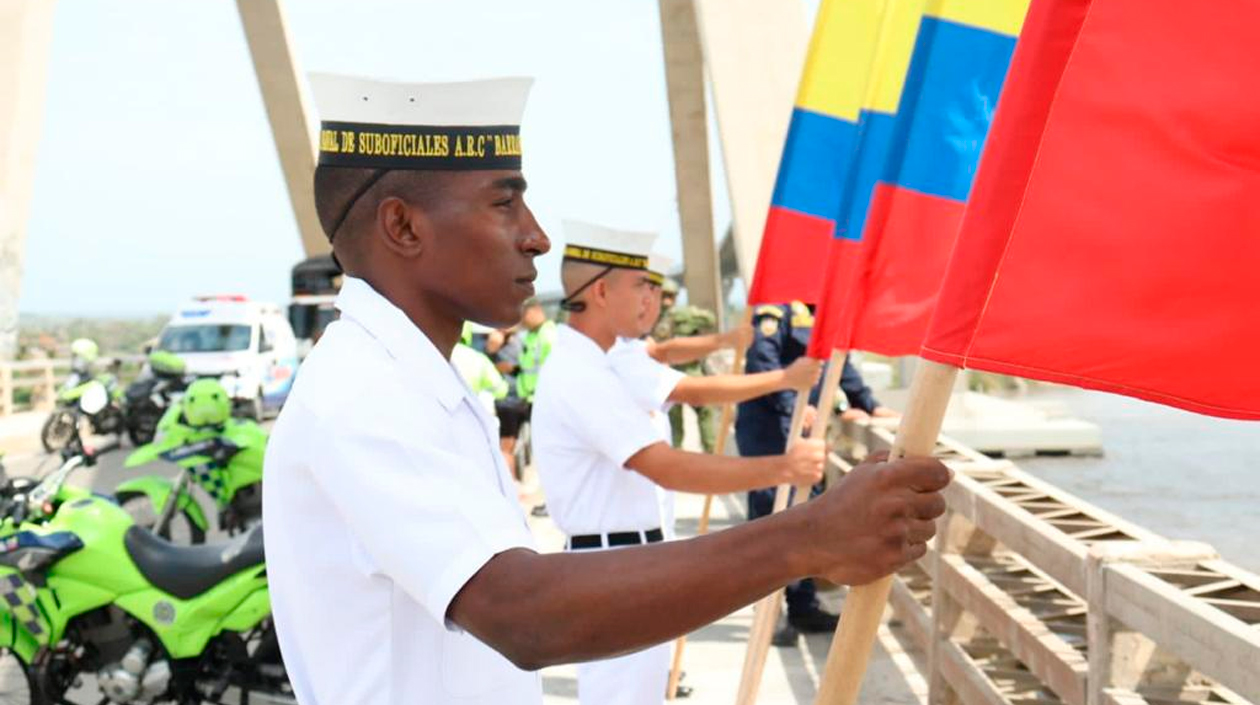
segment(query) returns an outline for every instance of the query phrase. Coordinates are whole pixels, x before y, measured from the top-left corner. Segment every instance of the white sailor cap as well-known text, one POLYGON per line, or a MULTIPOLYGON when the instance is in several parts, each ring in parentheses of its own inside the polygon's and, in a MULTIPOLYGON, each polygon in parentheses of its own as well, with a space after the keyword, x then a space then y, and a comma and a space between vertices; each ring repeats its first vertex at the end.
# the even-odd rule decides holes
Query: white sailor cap
POLYGON ((671 257, 657 252, 652 252, 649 258, 648 268, 649 279, 655 284, 659 286, 663 284, 666 277, 670 271, 674 269, 676 263, 671 257))
POLYGON ((583 222, 565 220, 563 224, 566 240, 563 259, 569 261, 581 261, 613 267, 648 270, 649 255, 656 237, 655 233, 618 230, 583 222))
POLYGON ((497 169, 520 170, 521 163, 520 124, 532 78, 508 78, 450 83, 398 83, 341 75, 316 73, 309 76, 320 118, 319 165, 376 169, 447 170, 497 169))

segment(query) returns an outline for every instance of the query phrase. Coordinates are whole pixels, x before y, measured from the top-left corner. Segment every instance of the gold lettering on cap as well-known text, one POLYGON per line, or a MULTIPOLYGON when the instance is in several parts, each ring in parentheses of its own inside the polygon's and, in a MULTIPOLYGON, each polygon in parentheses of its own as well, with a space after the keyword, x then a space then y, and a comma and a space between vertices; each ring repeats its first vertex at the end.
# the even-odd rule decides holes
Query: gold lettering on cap
POLYGON ((338 144, 336 131, 332 130, 321 130, 320 139, 320 150, 324 152, 336 153, 340 152, 338 144))

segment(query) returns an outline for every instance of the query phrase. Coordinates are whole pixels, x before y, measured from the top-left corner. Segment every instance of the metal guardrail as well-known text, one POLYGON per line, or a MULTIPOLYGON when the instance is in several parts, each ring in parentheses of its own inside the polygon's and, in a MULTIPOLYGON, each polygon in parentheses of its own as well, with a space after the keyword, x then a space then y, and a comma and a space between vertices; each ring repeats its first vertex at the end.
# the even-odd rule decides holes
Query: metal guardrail
MULTIPOLYGON (((1024 472, 1009 461, 994 460, 944 438, 935 453, 958 473, 947 495, 950 507, 931 552, 898 576, 890 601, 908 639, 928 655, 924 667, 931 703, 1066 705, 1166 705, 1213 702, 1260 702, 1260 577, 1222 560, 1206 544, 1172 541, 1110 514, 1024 472)), ((891 448, 895 430, 877 423, 847 423, 839 429, 831 466, 842 473, 868 453, 891 448)))

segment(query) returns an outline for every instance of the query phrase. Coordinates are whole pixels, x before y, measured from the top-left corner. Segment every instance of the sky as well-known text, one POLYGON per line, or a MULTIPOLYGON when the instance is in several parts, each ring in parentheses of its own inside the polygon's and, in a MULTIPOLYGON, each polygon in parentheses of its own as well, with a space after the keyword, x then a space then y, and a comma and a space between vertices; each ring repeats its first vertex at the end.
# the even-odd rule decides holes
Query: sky
MULTIPOLYGON (((235 3, 224 0, 129 0, 125 2, 58 2, 43 126, 38 150, 20 313, 133 315, 165 313, 189 295, 236 292, 280 303, 288 298, 288 271, 303 254, 235 3)), ((462 0, 458 2, 383 0, 302 0, 285 3, 291 39, 301 69, 413 81, 457 80, 528 74, 537 78, 522 124, 525 174, 531 183, 527 200, 554 242, 563 242, 562 220, 573 219, 660 233, 659 251, 682 259, 657 3, 650 0, 462 0)), ((714 130, 710 130, 716 231, 724 232, 731 218, 714 130)), ((557 251, 539 261, 541 291, 559 289, 557 251)))

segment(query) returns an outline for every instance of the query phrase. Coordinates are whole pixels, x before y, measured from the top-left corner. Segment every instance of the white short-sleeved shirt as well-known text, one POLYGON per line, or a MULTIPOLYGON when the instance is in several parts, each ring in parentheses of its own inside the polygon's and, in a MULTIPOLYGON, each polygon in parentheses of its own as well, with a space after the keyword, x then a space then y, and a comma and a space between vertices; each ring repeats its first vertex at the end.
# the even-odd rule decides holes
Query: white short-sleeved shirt
POLYGON ((660 527, 661 520, 656 483, 623 465, 641 449, 662 441, 658 429, 616 373, 608 355, 591 339, 568 326, 561 326, 550 355, 540 371, 531 419, 535 458, 552 520, 569 536, 629 531, 642 531, 660 527))
MULTIPOLYGON (((671 367, 661 363, 650 356, 646 342, 638 339, 620 338, 608 352, 614 370, 639 405, 649 414, 661 441, 672 443, 672 430, 668 411, 674 404, 668 400, 676 386, 686 375, 671 367)), ((675 493, 657 485, 657 498, 660 506, 661 524, 667 538, 674 539, 675 509, 675 493)))
POLYGON ((650 357, 645 340, 620 338, 607 353, 614 370, 638 405, 652 415, 653 423, 661 432, 661 439, 668 442, 672 437, 670 424, 667 413, 673 404, 668 399, 677 385, 686 375, 650 357))
POLYGON ((287 670, 301 705, 463 703, 540 704, 540 676, 519 670, 497 652, 445 620, 448 606, 465 583, 496 554, 515 547, 535 548, 499 449, 494 423, 428 338, 397 308, 362 281, 347 277, 337 301, 342 318, 331 325, 306 360, 269 441, 264 468, 265 540, 273 611, 287 670))

